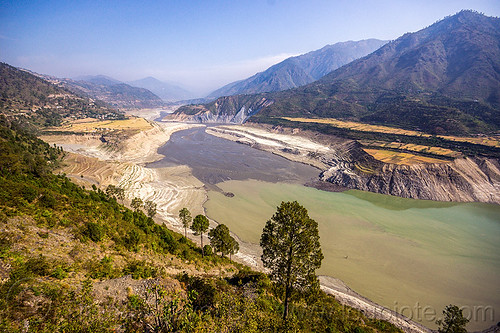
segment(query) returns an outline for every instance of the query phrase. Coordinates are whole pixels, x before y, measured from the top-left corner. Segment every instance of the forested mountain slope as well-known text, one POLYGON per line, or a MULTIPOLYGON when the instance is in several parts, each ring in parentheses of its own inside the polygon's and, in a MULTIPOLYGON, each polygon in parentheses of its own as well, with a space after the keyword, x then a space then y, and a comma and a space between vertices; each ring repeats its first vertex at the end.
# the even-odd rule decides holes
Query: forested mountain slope
POLYGON ((78 119, 79 118, 92 117, 106 119, 119 119, 124 118, 122 114, 111 108, 101 101, 74 94, 68 90, 57 86, 45 80, 26 71, 21 70, 4 63, 0 63, 0 112, 6 116, 20 120, 29 120, 30 124, 34 125, 51 126, 60 124, 64 118, 78 119))

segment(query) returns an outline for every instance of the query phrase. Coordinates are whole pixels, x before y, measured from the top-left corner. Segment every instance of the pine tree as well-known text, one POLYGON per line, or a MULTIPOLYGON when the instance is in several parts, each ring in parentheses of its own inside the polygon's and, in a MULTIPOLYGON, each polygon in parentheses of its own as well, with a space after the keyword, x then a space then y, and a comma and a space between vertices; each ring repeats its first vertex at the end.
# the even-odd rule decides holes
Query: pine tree
POLYGON ((284 292, 284 305, 283 320, 287 319, 290 297, 294 291, 304 291, 318 288, 319 283, 314 271, 320 267, 323 256, 320 246, 317 222, 308 217, 307 210, 296 202, 282 202, 277 211, 265 225, 259 245, 263 248, 262 260, 265 267, 270 269, 272 280, 282 287, 284 292))
POLYGON ((157 204, 152 201, 148 200, 149 201, 145 201, 144 206, 145 210, 146 210, 148 217, 152 218, 156 215, 157 211, 157 204))
POLYGON ((229 254, 230 255, 236 253, 239 249, 239 245, 235 239, 231 236, 229 230, 227 226, 223 224, 220 224, 209 232, 209 237, 211 245, 215 252, 220 252, 222 257, 229 254))
POLYGON ((201 237, 201 242, 202 254, 204 257, 203 244, 203 233, 207 231, 209 226, 209 222, 207 218, 204 216, 200 214, 195 217, 191 226, 191 229, 194 231, 195 235, 200 235, 201 237))
POLYGON ((179 217, 185 230, 185 236, 187 239, 187 227, 191 224, 192 220, 192 217, 190 212, 187 208, 183 207, 179 212, 179 217))
POLYGON ((458 306, 449 304, 443 311, 444 318, 436 321, 436 324, 439 325, 438 332, 441 333, 467 333, 466 326, 469 321, 469 319, 463 317, 462 310, 458 306))
POLYGON ((131 203, 131 207, 136 211, 137 211, 143 206, 143 202, 142 199, 136 197, 132 199, 131 203))

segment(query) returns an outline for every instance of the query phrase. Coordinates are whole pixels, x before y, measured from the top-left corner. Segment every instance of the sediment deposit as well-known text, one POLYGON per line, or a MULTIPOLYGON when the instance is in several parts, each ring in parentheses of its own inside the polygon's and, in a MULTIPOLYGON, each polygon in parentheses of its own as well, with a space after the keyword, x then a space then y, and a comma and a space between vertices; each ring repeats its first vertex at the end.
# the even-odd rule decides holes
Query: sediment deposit
POLYGON ((208 133, 280 155, 288 159, 312 165, 323 170, 319 178, 324 181, 346 189, 355 189, 415 199, 461 202, 480 202, 500 204, 500 162, 496 159, 480 157, 473 158, 467 157, 456 159, 447 163, 427 163, 408 165, 387 164, 376 160, 361 149, 360 145, 353 141, 327 137, 297 130, 267 127, 239 126, 222 126, 208 129, 208 133))

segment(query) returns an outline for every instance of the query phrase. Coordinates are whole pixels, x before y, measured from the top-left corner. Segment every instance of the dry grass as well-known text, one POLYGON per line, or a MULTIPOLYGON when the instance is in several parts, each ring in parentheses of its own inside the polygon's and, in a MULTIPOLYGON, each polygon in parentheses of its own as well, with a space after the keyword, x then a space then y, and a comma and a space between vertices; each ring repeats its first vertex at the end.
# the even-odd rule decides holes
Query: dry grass
POLYGON ((58 131, 62 131, 84 133, 89 133, 101 131, 113 131, 117 130, 132 131, 137 132, 151 129, 152 125, 144 119, 135 117, 131 117, 125 120, 121 120, 101 121, 96 119, 90 118, 82 119, 72 122, 69 124, 61 127, 55 128, 58 131))
POLYGON ((298 118, 284 117, 282 118, 290 121, 312 123, 316 123, 327 124, 331 125, 335 127, 361 131, 366 132, 372 132, 394 134, 406 135, 411 136, 421 136, 430 137, 431 135, 423 133, 423 132, 407 130, 385 126, 373 125, 356 122, 348 121, 344 121, 331 118, 318 119, 298 118))
POLYGON ((429 146, 413 144, 402 143, 396 142, 374 141, 370 140, 360 140, 359 142, 364 146, 402 150, 411 151, 419 153, 430 154, 442 156, 446 157, 455 158, 461 156, 461 153, 449 149, 438 147, 429 146))
POLYGON ((399 152, 387 150, 377 149, 364 149, 364 151, 371 155, 376 159, 385 163, 397 164, 402 165, 408 165, 427 163, 446 163, 450 161, 440 159, 422 156, 412 154, 403 152, 399 152))
MULTIPOLYGON (((284 117, 282 118, 290 121, 312 123, 328 124, 338 128, 342 128, 366 132, 370 132, 416 136, 431 137, 432 135, 419 131, 405 130, 403 129, 385 126, 373 125, 349 121, 344 121, 331 118, 318 119, 300 118, 284 117)), ((496 136, 459 137, 457 136, 446 136, 438 135, 437 137, 452 141, 465 142, 495 147, 500 147, 500 137, 496 136)))

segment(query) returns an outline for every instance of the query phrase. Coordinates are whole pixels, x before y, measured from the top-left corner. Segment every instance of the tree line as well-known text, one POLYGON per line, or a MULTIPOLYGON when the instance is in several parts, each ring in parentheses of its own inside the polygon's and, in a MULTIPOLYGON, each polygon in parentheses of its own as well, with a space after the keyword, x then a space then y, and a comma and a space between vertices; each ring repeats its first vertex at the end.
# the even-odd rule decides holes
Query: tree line
POLYGON ((231 256, 239 251, 239 244, 230 234, 229 228, 225 224, 220 224, 208 232, 208 237, 210 241, 210 247, 206 246, 203 246, 203 234, 207 232, 209 228, 209 220, 203 215, 199 214, 193 219, 189 210, 184 207, 179 212, 179 217, 184 228, 186 239, 187 237, 187 228, 190 227, 194 234, 200 237, 202 251, 202 255, 205 255, 205 252, 212 252, 212 248, 215 253, 220 253, 222 257, 229 255, 231 260, 231 256))
MULTIPOLYGON (((270 270, 269 276, 274 283, 276 293, 280 295, 283 303, 282 320, 286 327, 291 301, 317 295, 319 291, 319 282, 315 272, 319 268, 324 257, 321 250, 317 222, 310 218, 306 209, 296 201, 292 202, 282 202, 271 219, 267 221, 261 236, 260 245, 263 251, 261 259, 265 267, 270 270)), ((230 234, 229 228, 224 224, 220 224, 209 231, 209 219, 200 213, 193 219, 190 211, 185 207, 179 211, 178 216, 184 228, 184 237, 187 238, 187 228, 191 229, 195 235, 200 237, 202 256, 219 253, 223 258, 228 255, 230 260, 232 255, 239 251, 239 244, 230 234), (203 236, 208 230, 209 245, 203 245, 203 236)), ((448 305, 443 312, 443 319, 437 321, 439 333, 466 333, 465 325, 469 322, 463 315, 462 310, 455 305, 448 305)), ((131 207, 136 211, 145 210, 150 219, 156 214, 157 203, 135 198, 131 202, 131 207)), ((123 201, 125 196, 124 189, 110 184, 104 192, 110 197, 123 201)))

